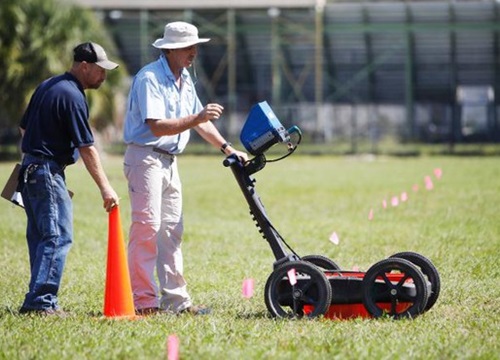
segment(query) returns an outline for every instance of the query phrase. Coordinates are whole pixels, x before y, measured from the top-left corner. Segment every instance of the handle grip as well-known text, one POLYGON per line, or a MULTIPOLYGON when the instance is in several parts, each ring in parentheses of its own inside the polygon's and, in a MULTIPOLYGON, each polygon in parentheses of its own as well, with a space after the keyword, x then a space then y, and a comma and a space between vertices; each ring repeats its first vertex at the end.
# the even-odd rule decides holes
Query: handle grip
POLYGON ((223 164, 225 167, 229 167, 233 164, 237 162, 239 162, 239 160, 236 154, 231 154, 223 160, 223 164))

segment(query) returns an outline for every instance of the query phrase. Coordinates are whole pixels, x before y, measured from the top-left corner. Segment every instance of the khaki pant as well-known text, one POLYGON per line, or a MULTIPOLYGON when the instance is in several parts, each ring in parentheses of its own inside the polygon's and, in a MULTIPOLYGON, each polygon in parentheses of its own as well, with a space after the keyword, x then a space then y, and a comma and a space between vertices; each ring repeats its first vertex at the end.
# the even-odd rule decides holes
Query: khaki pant
POLYGON ((144 147, 129 145, 126 151, 124 161, 124 172, 127 179, 131 206, 131 225, 129 235, 128 255, 129 267, 135 307, 139 309, 151 307, 159 307, 178 312, 192 305, 183 274, 183 260, 181 246, 183 231, 182 206, 182 190, 175 156, 157 153, 150 147, 144 147), (154 275, 155 267, 159 281, 159 289, 156 282, 154 275))

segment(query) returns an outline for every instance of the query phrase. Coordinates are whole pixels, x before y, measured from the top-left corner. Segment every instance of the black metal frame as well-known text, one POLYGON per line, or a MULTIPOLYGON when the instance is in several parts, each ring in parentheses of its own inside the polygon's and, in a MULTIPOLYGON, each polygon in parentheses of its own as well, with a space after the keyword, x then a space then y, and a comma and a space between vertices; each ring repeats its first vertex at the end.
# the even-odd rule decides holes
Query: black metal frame
POLYGON ((232 154, 225 159, 223 163, 225 167, 230 167, 250 208, 250 212, 261 234, 268 241, 276 260, 274 267, 286 261, 299 260, 301 259, 285 244, 284 240, 272 224, 267 214, 263 204, 255 189, 255 178, 251 177, 252 174, 263 169, 266 163, 265 155, 259 155, 245 164, 238 159, 236 155, 232 154))
MULTIPOLYGON (((224 167, 230 167, 249 206, 251 215, 264 239, 269 243, 275 258, 274 267, 275 272, 284 263, 298 261, 302 263, 301 258, 285 241, 272 224, 261 200, 255 189, 256 180, 251 176, 265 167, 266 159, 262 153, 246 163, 242 162, 236 155, 232 154, 225 159, 223 163, 224 167)), ((351 304, 362 303, 366 298, 365 289, 364 272, 322 269, 318 267, 313 267, 318 271, 326 276, 325 280, 334 292, 330 294, 329 304, 351 304)), ((397 302, 396 297, 389 294, 388 280, 386 277, 385 283, 374 283, 373 288, 379 293, 387 293, 382 297, 378 296, 377 301, 382 302, 392 303, 394 307, 397 302)), ((294 288, 287 279, 282 279, 279 285, 278 292, 282 294, 294 294, 294 288)), ((399 287, 399 295, 408 297, 413 295, 414 290, 401 283, 399 287)), ((278 302, 282 306, 295 306, 296 297, 292 296, 288 299, 283 298, 278 302)), ((298 288, 310 289, 308 282, 312 280, 306 278, 298 280, 298 288)), ((427 285, 425 303, 431 291, 431 285, 428 281, 427 285)), ((409 261, 398 259, 392 259, 393 262, 407 262, 407 266, 414 267, 409 261)), ((413 270, 420 275, 424 281, 423 276, 417 268, 413 270)), ((425 302, 419 312, 424 311, 425 302)), ((273 278, 274 271, 269 278, 273 278)), ((372 306, 376 307, 374 300, 372 306)), ((397 316, 402 316, 396 313, 397 316)))

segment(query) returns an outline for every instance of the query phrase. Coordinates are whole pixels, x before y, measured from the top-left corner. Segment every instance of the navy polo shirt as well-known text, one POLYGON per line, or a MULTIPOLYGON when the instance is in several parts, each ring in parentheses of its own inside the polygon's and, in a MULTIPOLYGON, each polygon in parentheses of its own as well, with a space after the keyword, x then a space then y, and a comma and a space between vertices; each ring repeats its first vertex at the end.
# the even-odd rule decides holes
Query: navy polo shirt
POLYGON ((47 79, 39 85, 33 94, 27 109, 21 121, 20 127, 25 130, 22 142, 22 151, 36 156, 43 156, 53 159, 63 166, 76 162, 75 148, 93 145, 94 141, 88 120, 89 111, 83 87, 73 75, 67 72, 67 73, 47 79))

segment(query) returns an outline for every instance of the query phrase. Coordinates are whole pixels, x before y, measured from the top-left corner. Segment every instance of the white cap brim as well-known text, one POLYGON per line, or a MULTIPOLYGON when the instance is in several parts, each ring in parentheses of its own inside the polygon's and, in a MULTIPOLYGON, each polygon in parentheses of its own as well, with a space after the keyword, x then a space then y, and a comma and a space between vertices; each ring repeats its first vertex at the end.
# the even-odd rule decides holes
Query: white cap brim
POLYGON ((192 41, 178 42, 170 43, 166 41, 162 38, 155 40, 155 42, 151 45, 154 47, 158 49, 179 49, 188 47, 199 43, 203 43, 207 42, 211 40, 210 38, 200 38, 192 41))
POLYGON ((116 63, 109 60, 103 60, 95 63, 96 64, 101 67, 107 70, 111 70, 115 69, 120 65, 116 63))

